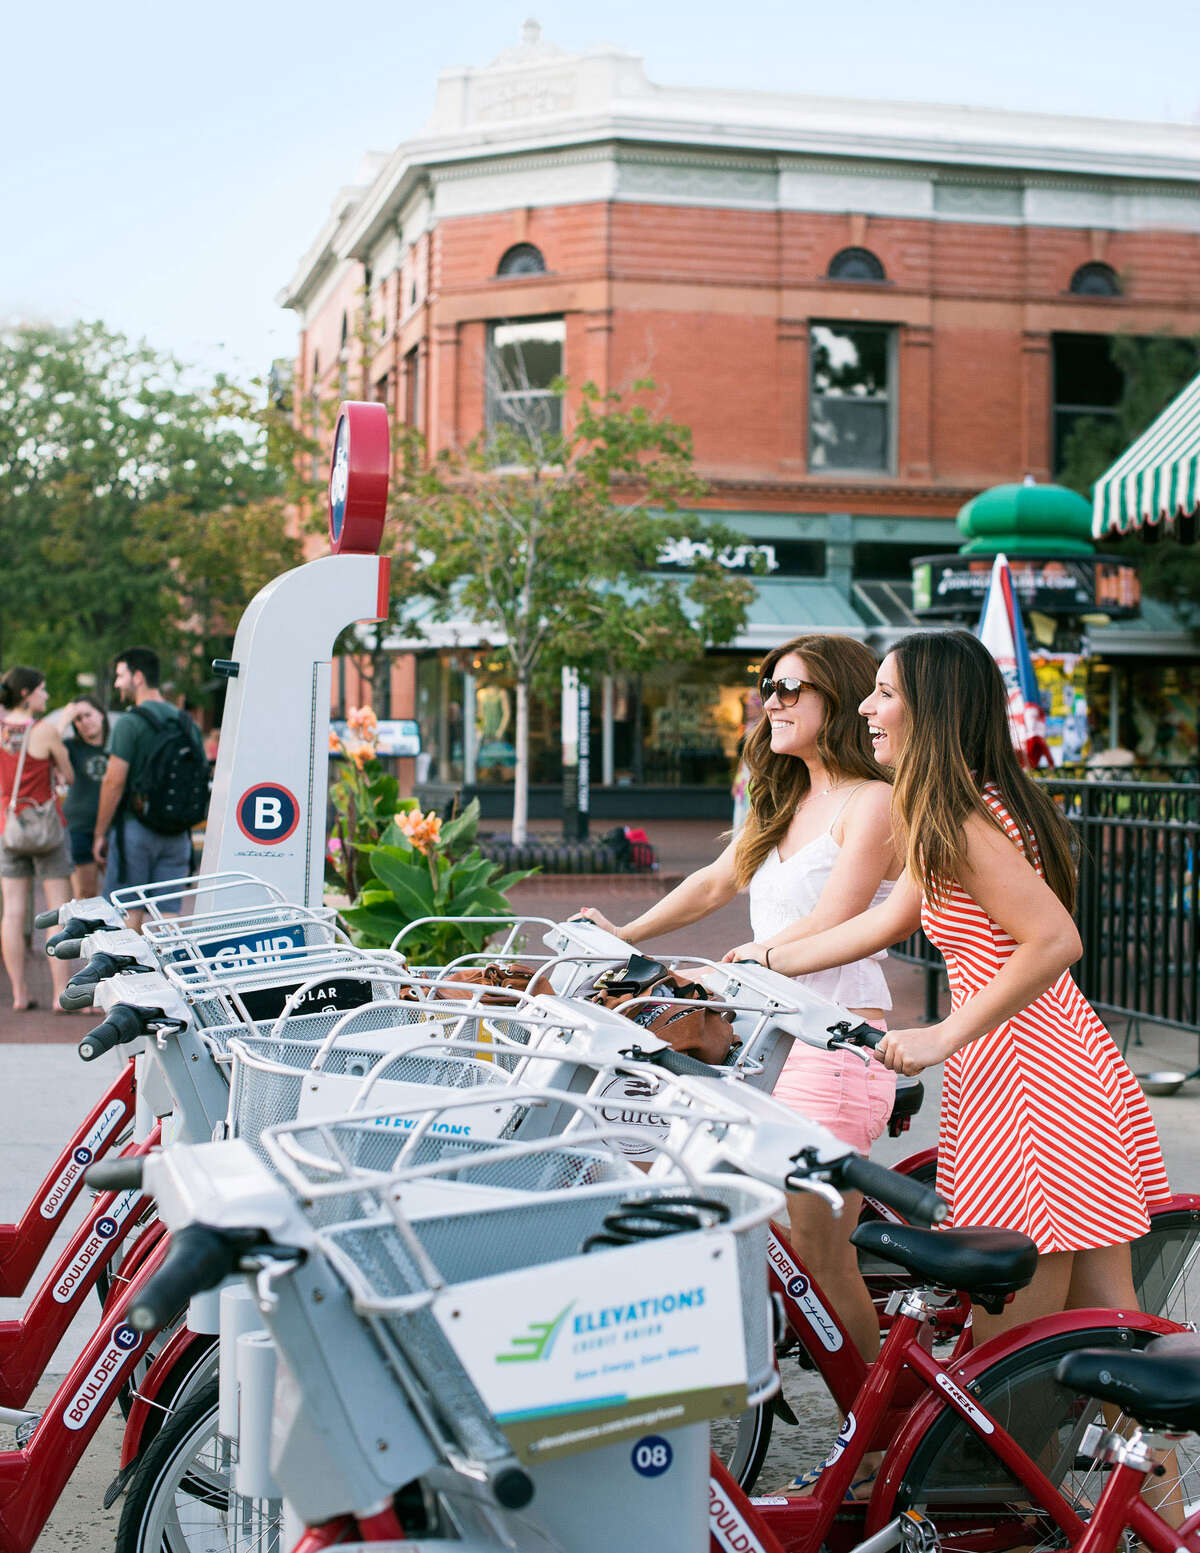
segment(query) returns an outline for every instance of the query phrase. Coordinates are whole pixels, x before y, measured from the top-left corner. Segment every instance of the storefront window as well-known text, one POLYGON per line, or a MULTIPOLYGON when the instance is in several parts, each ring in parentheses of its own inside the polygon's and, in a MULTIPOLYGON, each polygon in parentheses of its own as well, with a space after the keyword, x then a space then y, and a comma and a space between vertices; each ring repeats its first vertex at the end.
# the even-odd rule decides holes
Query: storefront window
POLYGON ((463 778, 463 672, 448 653, 426 653, 418 658, 416 681, 416 716, 420 729, 422 754, 417 757, 416 774, 417 781, 460 782, 463 778))
POLYGON ((695 662, 664 667, 642 678, 643 780, 648 785, 687 786, 729 786, 733 780, 739 743, 749 719, 757 718, 759 708, 751 667, 755 660, 746 655, 712 655, 695 662))

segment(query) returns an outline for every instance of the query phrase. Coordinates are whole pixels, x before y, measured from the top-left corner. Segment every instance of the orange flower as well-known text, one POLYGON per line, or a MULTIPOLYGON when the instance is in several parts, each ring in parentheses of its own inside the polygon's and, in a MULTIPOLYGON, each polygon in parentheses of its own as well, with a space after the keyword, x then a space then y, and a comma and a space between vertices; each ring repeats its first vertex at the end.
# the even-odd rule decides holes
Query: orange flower
POLYGON ((418 811, 398 813, 394 818, 399 830, 406 836, 415 850, 427 855, 431 847, 436 846, 440 838, 441 818, 434 812, 422 813, 418 811))
POLYGON ((351 757, 360 772, 370 758, 372 753, 368 747, 360 744, 355 747, 351 753, 351 757))
POLYGON ((365 740, 373 742, 377 734, 377 719, 370 705, 365 705, 360 708, 351 708, 347 716, 347 722, 350 729, 361 736, 365 740))
POLYGON ((333 754, 341 753, 343 748, 341 740, 335 731, 330 730, 328 735, 329 743, 329 752, 333 754))

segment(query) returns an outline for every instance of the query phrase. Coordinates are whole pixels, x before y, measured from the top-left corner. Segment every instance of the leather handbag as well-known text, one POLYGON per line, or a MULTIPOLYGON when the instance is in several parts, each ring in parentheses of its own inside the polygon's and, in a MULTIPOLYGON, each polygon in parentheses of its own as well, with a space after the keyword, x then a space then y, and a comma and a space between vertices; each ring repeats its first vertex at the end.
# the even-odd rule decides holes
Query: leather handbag
POLYGON ((3 837, 4 846, 12 855, 28 857, 42 856, 56 850, 63 841, 65 830, 54 797, 42 804, 27 804, 18 810, 17 803, 27 750, 28 729, 22 743, 13 790, 8 807, 3 837))
POLYGON ((714 1065, 724 1064, 736 1042, 732 1028, 732 1012, 712 1006, 712 994, 702 985, 669 970, 661 963, 635 952, 624 965, 619 962, 597 974, 588 988, 580 988, 573 994, 617 1011, 634 1001, 626 1016, 671 1047, 714 1065), (672 1001, 661 1003, 647 997, 652 993, 672 1001))

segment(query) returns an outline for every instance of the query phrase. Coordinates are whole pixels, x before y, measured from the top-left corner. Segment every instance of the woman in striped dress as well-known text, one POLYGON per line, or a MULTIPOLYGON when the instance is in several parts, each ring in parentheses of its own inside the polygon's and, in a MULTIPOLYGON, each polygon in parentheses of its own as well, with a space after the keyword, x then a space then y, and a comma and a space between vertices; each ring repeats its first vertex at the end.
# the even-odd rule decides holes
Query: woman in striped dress
POLYGON ((973 1318, 977 1342, 1021 1321, 1075 1307, 1136 1308, 1128 1244, 1149 1229, 1148 1206, 1169 1195, 1163 1162, 1149 1109, 1135 1079, 1068 971, 1082 950, 1072 918, 1076 882, 1068 827, 1053 803, 1020 768, 1009 739, 1004 682, 987 650, 966 631, 912 634, 882 661, 873 693, 862 703, 877 760, 894 771, 893 806, 905 852, 906 872, 886 902, 829 931, 772 947, 772 967, 793 976, 856 959, 903 939, 921 923, 945 956, 952 993, 952 1012, 936 1026, 889 1031, 876 1052, 897 1073, 914 1074, 944 1060, 938 1186, 951 1203, 952 1224, 1012 1228, 1033 1237, 1042 1255, 1033 1282, 995 1317, 976 1307, 973 1318))

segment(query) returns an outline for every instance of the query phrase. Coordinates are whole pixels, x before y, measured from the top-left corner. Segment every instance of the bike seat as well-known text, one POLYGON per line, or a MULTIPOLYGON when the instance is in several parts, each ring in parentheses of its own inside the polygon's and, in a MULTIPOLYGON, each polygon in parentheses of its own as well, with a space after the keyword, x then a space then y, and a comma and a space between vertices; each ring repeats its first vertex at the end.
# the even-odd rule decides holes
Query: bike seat
POLYGON ((924 1097, 924 1086, 920 1079, 913 1077, 901 1077, 898 1081, 889 1120, 889 1125, 912 1117, 921 1109, 924 1097))
POLYGON ((1036 1268, 1038 1253, 1034 1241, 1020 1232, 985 1228, 934 1230, 879 1221, 858 1224, 851 1236, 852 1243, 898 1264, 937 1287, 968 1292, 988 1309, 999 1309, 1006 1296, 1029 1284, 1036 1268))
POLYGON ((1143 1427, 1173 1431, 1200 1431, 1200 1334, 1183 1333, 1154 1339, 1144 1350, 1080 1349, 1062 1358, 1055 1375, 1060 1382, 1095 1399, 1116 1403, 1143 1427))

